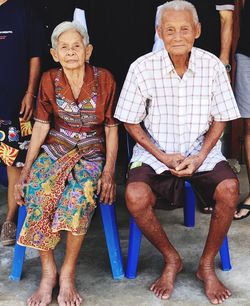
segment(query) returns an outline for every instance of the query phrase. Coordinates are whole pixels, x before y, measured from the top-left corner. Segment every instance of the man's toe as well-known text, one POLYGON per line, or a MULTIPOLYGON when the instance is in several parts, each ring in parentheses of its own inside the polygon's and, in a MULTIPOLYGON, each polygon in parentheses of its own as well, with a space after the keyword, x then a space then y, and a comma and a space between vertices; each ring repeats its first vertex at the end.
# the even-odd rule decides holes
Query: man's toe
POLYGON ((162 295, 162 299, 165 300, 169 299, 170 297, 170 293, 168 289, 164 290, 164 291, 162 295))

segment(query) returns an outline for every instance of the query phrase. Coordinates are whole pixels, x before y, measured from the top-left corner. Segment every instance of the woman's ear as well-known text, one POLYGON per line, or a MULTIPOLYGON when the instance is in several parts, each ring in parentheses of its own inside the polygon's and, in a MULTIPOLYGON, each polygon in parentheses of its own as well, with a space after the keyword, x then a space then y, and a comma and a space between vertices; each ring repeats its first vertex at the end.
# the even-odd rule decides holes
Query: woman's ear
POLYGON ((93 45, 89 44, 88 44, 86 48, 86 59, 85 57, 86 62, 89 62, 89 60, 91 56, 93 49, 93 45))
POLYGON ((55 62, 59 62, 58 56, 57 55, 57 51, 53 48, 50 49, 50 54, 51 54, 55 62))

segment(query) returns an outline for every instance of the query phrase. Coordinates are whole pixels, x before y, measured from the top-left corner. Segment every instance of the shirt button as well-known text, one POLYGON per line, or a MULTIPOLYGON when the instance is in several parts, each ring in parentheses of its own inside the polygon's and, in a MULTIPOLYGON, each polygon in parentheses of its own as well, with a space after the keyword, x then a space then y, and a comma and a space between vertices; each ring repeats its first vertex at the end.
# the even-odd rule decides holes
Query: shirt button
POLYGON ((50 27, 47 25, 44 26, 48 29, 50 27))

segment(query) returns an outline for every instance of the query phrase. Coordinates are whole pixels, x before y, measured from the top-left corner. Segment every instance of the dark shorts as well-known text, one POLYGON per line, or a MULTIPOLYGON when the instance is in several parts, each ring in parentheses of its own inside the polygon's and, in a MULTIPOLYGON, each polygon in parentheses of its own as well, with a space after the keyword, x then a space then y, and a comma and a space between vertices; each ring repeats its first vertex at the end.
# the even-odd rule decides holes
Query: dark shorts
POLYGON ((2 163, 8 166, 22 167, 24 164, 31 136, 32 130, 32 126, 31 121, 25 122, 17 116, 16 118, 12 118, 9 120, 4 120, 0 118, 0 164, 2 163))
POLYGON ((148 165, 142 163, 142 165, 129 170, 128 174, 127 185, 134 182, 143 182, 150 186, 157 199, 156 208, 172 209, 184 206, 184 185, 185 181, 190 182, 193 190, 200 201, 206 207, 208 202, 210 206, 215 206, 214 193, 217 185, 224 180, 229 179, 238 179, 236 175, 226 161, 221 161, 215 166, 213 170, 195 173, 192 177, 179 178, 172 175, 169 170, 157 175, 154 170, 148 165))

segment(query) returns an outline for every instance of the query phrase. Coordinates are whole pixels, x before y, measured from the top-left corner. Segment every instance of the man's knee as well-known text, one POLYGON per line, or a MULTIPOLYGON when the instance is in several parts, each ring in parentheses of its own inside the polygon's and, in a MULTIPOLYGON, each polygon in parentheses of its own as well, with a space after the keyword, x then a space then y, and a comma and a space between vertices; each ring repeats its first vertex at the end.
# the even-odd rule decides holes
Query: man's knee
POLYGON ((215 196, 216 204, 219 203, 226 203, 229 208, 233 208, 234 209, 237 204, 239 193, 239 184, 237 179, 227 179, 223 181, 217 186, 217 187, 215 191, 215 196))
POLYGON ((126 188, 125 196, 126 200, 127 207, 130 213, 133 215, 140 213, 149 207, 153 206, 155 202, 155 197, 151 189, 147 184, 140 182, 133 182, 135 183, 130 183, 126 188))

